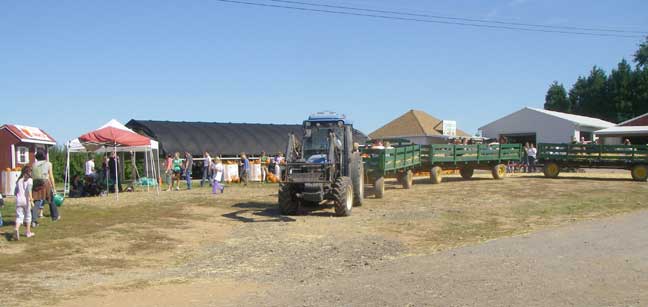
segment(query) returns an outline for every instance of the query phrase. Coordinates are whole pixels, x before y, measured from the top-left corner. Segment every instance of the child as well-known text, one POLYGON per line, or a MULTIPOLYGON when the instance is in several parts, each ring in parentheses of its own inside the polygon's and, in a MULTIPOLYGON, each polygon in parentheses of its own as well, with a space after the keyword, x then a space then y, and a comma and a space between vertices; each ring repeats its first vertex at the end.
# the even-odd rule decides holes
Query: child
MULTIPOLYGON (((2 194, 0 194, 0 208, 1 210, 4 206, 4 200, 2 194)), ((0 212, 0 226, 4 225, 3 224, 3 221, 1 211, 0 212)))
POLYGON ((214 194, 216 194, 219 189, 221 193, 221 195, 224 191, 224 187, 219 183, 223 180, 224 167, 220 159, 221 158, 216 158, 212 164, 211 167, 212 167, 212 171, 214 175, 213 177, 212 192, 214 194))
POLYGON ((22 170, 17 182, 15 190, 16 202, 16 218, 14 239, 19 241, 19 231, 20 225, 24 223, 26 226, 26 231, 25 236, 28 238, 35 235, 31 231, 31 207, 33 207, 32 191, 33 181, 31 177, 32 175, 32 168, 29 166, 25 166, 22 170))

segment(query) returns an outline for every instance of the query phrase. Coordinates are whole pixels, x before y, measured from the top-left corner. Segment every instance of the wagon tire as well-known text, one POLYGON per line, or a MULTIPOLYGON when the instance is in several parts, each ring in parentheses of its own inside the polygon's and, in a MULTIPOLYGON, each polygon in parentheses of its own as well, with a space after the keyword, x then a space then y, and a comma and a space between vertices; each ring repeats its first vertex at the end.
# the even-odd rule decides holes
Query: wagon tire
POLYGON ((433 166, 430 172, 430 179, 433 184, 440 184, 442 181, 442 168, 438 166, 433 166))
POLYGON ((560 172, 560 166, 555 162, 547 162, 543 167, 543 172, 545 177, 550 178, 557 178, 560 172))
POLYGON ((648 179, 648 166, 643 164, 639 164, 634 166, 631 171, 632 176, 633 180, 638 181, 647 181, 648 179))
POLYGON ((503 179, 506 175, 506 165, 502 164, 497 164, 492 167, 492 175, 494 179, 503 179))
POLYGON ((407 170, 402 176, 401 179, 401 183, 404 189, 411 189, 413 184, 413 173, 411 170, 407 170))
POLYGON ((374 191, 375 197, 379 199, 383 198, 385 190, 384 183, 384 177, 378 177, 374 182, 374 191))
POLYGON ((465 180, 471 179, 474 173, 474 169, 470 167, 460 168, 460 173, 463 179, 467 179, 465 180))

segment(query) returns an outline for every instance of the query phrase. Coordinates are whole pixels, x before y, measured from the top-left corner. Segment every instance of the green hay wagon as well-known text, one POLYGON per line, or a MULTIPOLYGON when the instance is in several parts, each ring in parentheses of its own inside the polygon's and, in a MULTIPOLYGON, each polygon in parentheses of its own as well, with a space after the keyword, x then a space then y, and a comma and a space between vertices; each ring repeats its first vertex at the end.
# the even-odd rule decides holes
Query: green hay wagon
POLYGON ((540 143, 538 146, 538 162, 544 165, 543 169, 545 177, 552 178, 556 178, 562 168, 598 168, 627 169, 631 171, 632 178, 637 181, 646 181, 648 177, 648 145, 613 145, 585 144, 558 144, 540 143))
POLYGON ((520 144, 506 144, 488 145, 484 144, 474 145, 434 144, 421 147, 421 168, 430 171, 430 178, 432 183, 436 184, 441 183, 443 170, 459 170, 461 175, 465 179, 470 179, 473 175, 475 169, 491 170, 494 179, 503 179, 506 174, 506 164, 511 161, 519 162, 521 158, 522 149, 520 144))
POLYGON ((362 150, 365 172, 368 181, 374 184, 374 193, 377 198, 382 198, 384 194, 384 179, 387 177, 396 177, 405 189, 411 188, 413 181, 413 170, 419 167, 421 163, 421 145, 399 145, 395 147, 383 149, 369 148, 365 148, 362 150))

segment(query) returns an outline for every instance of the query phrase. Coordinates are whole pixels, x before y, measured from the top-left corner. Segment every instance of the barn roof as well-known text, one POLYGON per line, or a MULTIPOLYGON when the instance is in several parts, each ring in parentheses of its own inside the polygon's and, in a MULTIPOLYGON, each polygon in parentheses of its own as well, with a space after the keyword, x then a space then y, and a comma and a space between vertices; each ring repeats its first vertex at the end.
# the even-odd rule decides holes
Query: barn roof
POLYGON ((625 121, 618 124, 618 126, 631 126, 635 125, 636 126, 635 122, 639 123, 642 122, 642 123, 647 121, 645 120, 648 119, 648 113, 644 113, 646 114, 643 114, 625 121))
MULTIPOLYGON (((289 124, 229 123, 207 122, 164 121, 146 120, 138 120, 132 119, 125 125, 139 133, 146 135, 160 142, 160 150, 164 153, 182 152, 188 151, 194 155, 201 155, 206 150, 211 153, 227 156, 237 155, 241 152, 252 154, 259 154, 264 151, 270 154, 286 151, 289 133, 293 133, 298 137, 302 136, 302 125, 289 124)), ((355 141, 361 143, 366 142, 366 136, 356 129, 353 136, 355 141)))
POLYGON ((616 125, 613 123, 596 118, 566 113, 535 108, 527 107, 525 108, 556 117, 566 120, 578 125, 583 126, 595 127, 606 128, 611 127, 616 125))
POLYGON ((7 124, 1 126, 0 130, 5 129, 7 130, 15 136, 22 142, 29 143, 43 144, 52 145, 56 145, 56 140, 52 138, 49 134, 39 128, 21 125, 7 124))
MULTIPOLYGON (((417 110, 411 110, 388 123, 370 134, 369 136, 374 139, 376 139, 422 136, 443 136, 443 122, 423 111, 417 110)), ((457 136, 469 137, 470 135, 457 128, 456 133, 457 136)))

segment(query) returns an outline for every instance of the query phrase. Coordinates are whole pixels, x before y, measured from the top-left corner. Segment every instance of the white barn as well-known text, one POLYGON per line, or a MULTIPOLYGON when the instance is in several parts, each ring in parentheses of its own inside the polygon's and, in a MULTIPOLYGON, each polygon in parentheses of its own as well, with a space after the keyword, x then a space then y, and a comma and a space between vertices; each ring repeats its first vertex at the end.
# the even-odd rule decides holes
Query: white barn
POLYGON ((600 119, 565 113, 534 108, 527 107, 501 118, 481 127, 480 130, 483 137, 498 139, 501 137, 506 137, 510 143, 521 143, 525 142, 542 143, 568 143, 574 140, 580 140, 582 136, 587 141, 592 141, 594 137, 594 133, 598 130, 615 126, 615 124, 600 119))

